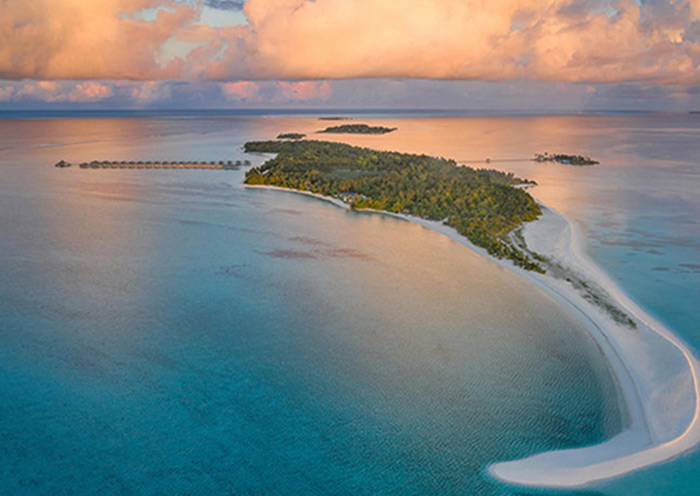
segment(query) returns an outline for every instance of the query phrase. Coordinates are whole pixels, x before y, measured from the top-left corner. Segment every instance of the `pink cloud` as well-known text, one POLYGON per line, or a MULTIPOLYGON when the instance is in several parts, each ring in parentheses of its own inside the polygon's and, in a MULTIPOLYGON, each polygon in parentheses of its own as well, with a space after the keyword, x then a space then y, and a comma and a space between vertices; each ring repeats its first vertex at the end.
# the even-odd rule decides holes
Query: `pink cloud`
POLYGON ((61 94, 61 86, 59 83, 51 81, 38 81, 36 82, 30 82, 26 83, 17 89, 15 93, 15 99, 28 99, 48 102, 63 101, 67 99, 65 95, 61 94))
POLYGON ((0 79, 146 79, 175 77, 180 74, 181 60, 173 60, 165 68, 158 65, 156 55, 168 39, 181 35, 189 37, 188 31, 196 30, 195 24, 202 6, 178 3, 173 0, 35 0, 4 0, 2 5, 0 20, 0 79), (136 16, 141 10, 160 6, 168 8, 159 11, 154 21, 140 19, 136 16))
POLYGON ((5 87, 0 87, 0 101, 10 101, 13 99, 15 91, 13 87, 9 86, 3 86, 5 87))
POLYGON ((49 93, 56 93, 60 90, 60 86, 57 82, 53 81, 40 81, 35 84, 37 90, 49 93))
POLYGON ((129 85, 131 86, 130 93, 131 98, 136 102, 144 104, 168 98, 170 95, 170 86, 162 81, 147 81, 129 85))
POLYGON ((598 3, 567 0, 501 0, 495 3, 475 0, 282 0, 248 0, 243 9, 250 23, 244 32, 228 32, 230 48, 220 59, 211 61, 206 67, 206 76, 223 81, 234 76, 255 79, 336 79, 378 77, 480 80, 532 80, 592 82, 640 81, 667 84, 700 82, 700 40, 689 35, 700 15, 699 0, 656 1, 640 5, 632 0, 617 0, 613 14, 596 8, 598 3), (655 10, 661 3, 665 6, 662 17, 655 10))
POLYGON ((290 99, 323 98, 329 87, 311 85, 310 80, 382 77, 475 80, 536 80, 598 83, 632 81, 657 84, 700 84, 700 37, 697 27, 700 16, 700 0, 657 0, 650 2, 615 0, 612 12, 600 9, 601 2, 584 0, 501 0, 494 2, 471 0, 247 0, 243 10, 250 24, 216 28, 199 23, 204 1, 182 2, 174 0, 4 0, 0 28, 0 79, 31 80, 125 79, 150 81, 167 79, 231 81, 236 86, 224 91, 230 98, 254 98, 252 87, 239 82, 279 79, 302 82, 279 87, 290 99), (171 46, 195 46, 180 56, 164 57, 171 46), (157 9, 157 16, 149 21, 138 14, 145 9, 157 9))
POLYGON ((91 81, 82 83, 76 85, 70 96, 71 101, 95 101, 102 100, 111 96, 112 95, 112 91, 110 87, 106 85, 91 81))
POLYGON ((331 90, 329 83, 325 81, 324 82, 312 81, 305 81, 291 82, 281 81, 277 84, 281 90, 283 98, 287 100, 313 100, 311 99, 322 100, 326 99, 330 96, 331 90))
POLYGON ((92 102, 102 100, 112 95, 112 90, 110 86, 100 83, 91 81, 80 83, 61 82, 51 81, 38 81, 25 83, 17 88, 10 87, 6 87, 4 93, 5 96, 4 101, 15 100, 32 100, 48 102, 92 102))
POLYGON ((257 83, 250 81, 237 81, 239 82, 225 83, 222 86, 222 90, 225 96, 230 99, 254 100, 258 97, 259 87, 257 83))

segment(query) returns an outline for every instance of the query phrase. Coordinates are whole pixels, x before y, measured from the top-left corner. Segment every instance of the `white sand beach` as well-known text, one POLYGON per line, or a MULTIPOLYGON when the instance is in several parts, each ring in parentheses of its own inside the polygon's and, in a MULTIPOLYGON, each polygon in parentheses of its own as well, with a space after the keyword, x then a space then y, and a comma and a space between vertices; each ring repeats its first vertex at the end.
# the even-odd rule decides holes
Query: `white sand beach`
MULTIPOLYGON (((581 488, 675 458, 695 448, 700 442, 700 386, 698 378, 700 363, 683 340, 648 314, 628 297, 586 254, 582 235, 574 222, 541 204, 544 215, 536 221, 526 224, 522 232, 529 248, 543 255, 605 293, 608 300, 636 321, 637 327, 632 328, 619 323, 600 307, 588 301, 565 279, 520 269, 507 260, 496 259, 451 228, 438 222, 405 215, 379 212, 413 222, 435 231, 481 254, 502 268, 516 273, 564 306, 584 324, 608 360, 618 386, 622 411, 626 414, 625 426, 621 432, 601 444, 579 448, 540 453, 520 460, 496 462, 486 469, 489 475, 502 482, 519 486, 550 488, 581 488)), ((270 186, 246 186, 253 188, 283 190, 315 197, 343 208, 351 208, 340 200, 308 192, 270 186)))
POLYGON ((672 459, 696 447, 700 441, 700 393, 698 378, 700 364, 690 348, 675 334, 648 314, 634 302, 586 255, 582 235, 574 222, 543 206, 543 216, 538 221, 525 225, 524 236, 530 248, 549 257, 602 289, 608 296, 610 302, 630 315, 637 323, 636 330, 620 325, 599 307, 586 300, 566 281, 509 267, 569 308, 582 319, 608 359, 615 374, 628 417, 625 430, 604 443, 588 447, 544 453, 515 461, 496 463, 489 468, 489 473, 499 480, 517 485, 556 488, 574 488, 586 486, 672 459))

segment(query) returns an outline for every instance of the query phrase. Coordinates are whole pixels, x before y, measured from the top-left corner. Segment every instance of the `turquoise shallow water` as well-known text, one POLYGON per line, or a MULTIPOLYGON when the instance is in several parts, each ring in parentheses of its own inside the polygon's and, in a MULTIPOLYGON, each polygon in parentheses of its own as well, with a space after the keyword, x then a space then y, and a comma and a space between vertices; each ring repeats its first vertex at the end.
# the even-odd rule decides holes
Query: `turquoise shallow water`
MULTIPOLYGON (((297 194, 242 189, 240 172, 188 171, 111 171, 57 170, 50 165, 58 159, 237 159, 241 142, 318 123, 308 117, 178 117, 8 120, 0 122, 0 344, 0 485, 11 494, 418 494, 515 494, 483 478, 483 468, 491 461, 514 458, 542 450, 591 443, 615 432, 620 422, 615 393, 606 364, 580 327, 541 293, 459 245, 418 226, 375 214, 355 214, 297 194)), ((662 494, 693 494, 693 456, 601 489, 608 494, 662 494)), ((600 242, 596 258, 615 267, 616 252, 600 242)), ((450 126, 432 121, 434 140, 442 147, 450 126)), ((418 126, 428 142, 425 119, 404 119, 402 127, 418 126)), ((602 232, 593 208, 584 225, 591 231, 602 232)))

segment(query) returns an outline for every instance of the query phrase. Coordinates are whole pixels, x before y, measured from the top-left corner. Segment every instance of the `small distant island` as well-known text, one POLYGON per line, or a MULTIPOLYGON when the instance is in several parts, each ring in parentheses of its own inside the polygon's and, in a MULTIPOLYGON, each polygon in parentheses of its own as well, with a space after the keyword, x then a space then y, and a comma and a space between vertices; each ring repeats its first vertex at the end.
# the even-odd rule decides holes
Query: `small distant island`
POLYGON ((485 249, 493 256, 510 259, 518 266, 531 271, 545 272, 536 254, 525 254, 507 234, 524 222, 535 220, 541 213, 540 207, 526 191, 515 186, 530 183, 509 173, 492 170, 480 170, 457 165, 454 160, 405 153, 381 151, 339 143, 306 140, 249 142, 244 145, 245 151, 251 153, 277 153, 276 157, 247 171, 244 182, 249 185, 267 185, 309 192, 338 200, 354 209, 370 209, 414 216, 443 223, 454 228, 476 245, 485 249))
POLYGON ((355 134, 363 134, 378 135, 390 133, 398 129, 399 128, 392 128, 381 126, 371 126, 364 124, 344 124, 346 125, 333 126, 329 127, 324 130, 317 132, 320 133, 355 134))
POLYGON ((277 136, 277 139, 298 140, 302 139, 302 138, 306 137, 306 134, 300 133, 282 133, 277 136))
POLYGON ((349 117, 337 116, 323 116, 318 118, 320 119, 318 120, 329 121, 334 121, 347 120, 351 119, 349 117))
POLYGON ((548 152, 540 154, 536 154, 533 161, 538 162, 555 162, 566 165, 581 166, 589 166, 599 164, 599 162, 594 160, 587 156, 562 154, 551 154, 548 152))
POLYGON ((64 160, 61 160, 55 164, 55 167, 62 168, 72 167, 71 166, 72 164, 64 160))

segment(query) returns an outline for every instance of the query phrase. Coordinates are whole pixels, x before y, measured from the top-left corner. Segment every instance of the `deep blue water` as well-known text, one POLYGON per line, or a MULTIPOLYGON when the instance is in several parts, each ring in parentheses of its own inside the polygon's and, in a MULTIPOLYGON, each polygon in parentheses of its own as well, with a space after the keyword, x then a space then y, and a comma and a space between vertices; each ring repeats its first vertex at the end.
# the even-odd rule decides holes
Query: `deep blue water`
MULTIPOLYGON (((483 478, 486 464, 553 448, 587 444, 613 434, 620 424, 615 392, 604 360, 579 326, 545 296, 465 248, 419 226, 378 215, 347 212, 320 201, 287 193, 243 189, 241 171, 97 171, 51 167, 60 157, 75 162, 96 159, 239 159, 242 142, 320 125, 313 117, 161 115, 7 120, 0 122, 0 444, 0 485, 7 494, 515 494, 483 478)), ((596 194, 596 180, 558 174, 534 174, 554 207, 575 212, 591 236, 591 253, 641 302, 695 344, 694 319, 683 298, 693 299, 698 287, 697 274, 643 269, 642 259, 664 268, 697 261, 692 230, 698 198, 686 193, 688 179, 669 180, 676 197, 657 187, 653 216, 631 200, 567 203, 557 191, 566 183, 596 194), (638 237, 664 247, 612 244, 606 232, 625 232, 632 225, 638 237), (639 270, 638 280, 624 280, 623 261, 639 270), (654 283, 667 290, 660 299, 654 283), (684 235, 670 238, 669 228, 684 235)), ((698 457, 691 456, 599 489, 604 494, 696 494, 698 457)), ((458 153, 447 140, 494 127, 489 121, 462 119, 461 124, 403 117, 402 129, 414 129, 428 152, 458 153)), ((631 160, 620 158, 620 168, 599 180, 602 185, 622 184, 631 160)), ((595 125, 569 118, 569 135, 590 134, 595 125)), ((677 156, 663 159, 695 176, 691 151, 680 165, 677 156)), ((483 141, 484 154, 499 156, 483 141)), ((508 124, 516 128, 526 121, 513 118, 508 124)), ((469 152, 483 154, 475 142, 469 152)))

